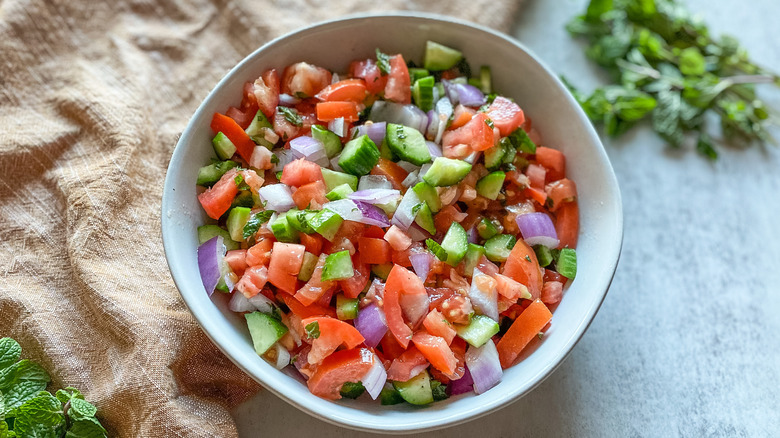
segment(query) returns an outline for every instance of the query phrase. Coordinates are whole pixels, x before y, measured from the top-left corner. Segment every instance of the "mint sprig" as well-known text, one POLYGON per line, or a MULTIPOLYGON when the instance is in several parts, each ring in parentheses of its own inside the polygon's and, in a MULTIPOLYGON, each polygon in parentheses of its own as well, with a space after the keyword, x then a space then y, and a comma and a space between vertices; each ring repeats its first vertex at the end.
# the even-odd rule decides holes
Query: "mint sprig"
POLYGON ((11 338, 0 338, 0 437, 81 438, 92 438, 107 437, 107 432, 96 418, 97 408, 85 400, 83 396, 77 389, 70 387, 58 390, 55 396, 45 390, 51 379, 47 372, 39 364, 26 359, 20 360, 22 350, 19 344, 11 338))

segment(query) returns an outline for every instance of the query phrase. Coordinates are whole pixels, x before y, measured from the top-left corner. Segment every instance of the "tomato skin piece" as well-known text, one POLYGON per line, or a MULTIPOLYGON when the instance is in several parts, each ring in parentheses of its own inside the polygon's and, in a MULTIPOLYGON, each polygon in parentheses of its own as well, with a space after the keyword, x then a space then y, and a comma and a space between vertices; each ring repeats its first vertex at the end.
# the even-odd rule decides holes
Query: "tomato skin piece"
POLYGON ((360 259, 363 263, 370 264, 385 264, 390 262, 391 258, 391 248, 389 243, 382 239, 362 237, 357 240, 358 252, 360 259))
POLYGON ((556 212, 555 228, 560 242, 558 248, 559 249, 567 247, 572 248, 576 248, 579 231, 579 212, 577 201, 564 203, 556 212))
POLYGON ((502 137, 507 136, 524 124, 525 120, 524 112, 517 104, 502 96, 497 96, 488 108, 487 113, 488 117, 492 120, 495 127, 498 128, 502 137))
POLYGON ((370 270, 365 263, 355 262, 353 256, 354 275, 347 279, 339 281, 339 285, 347 298, 357 298, 362 291, 364 290, 370 279, 370 270))
POLYGON ((329 201, 326 198, 327 189, 323 181, 318 180, 304 185, 300 187, 292 194, 292 198, 299 209, 303 210, 307 208, 311 205, 314 208, 320 207, 329 201), (319 205, 314 205, 315 202, 319 205))
POLYGON ((238 292, 243 294, 246 298, 250 298, 260 293, 261 290, 266 286, 268 269, 264 266, 260 265, 247 268, 241 278, 235 286, 238 292))
POLYGON ((345 382, 359 382, 371 368, 377 359, 374 353, 365 348, 356 348, 336 352, 327 357, 316 368, 310 379, 306 382, 311 393, 319 397, 329 400, 337 400, 342 398, 340 391, 345 382))
POLYGON ((300 233, 299 237, 301 242, 305 247, 307 252, 309 252, 319 257, 322 251, 323 243, 323 238, 318 235, 312 235, 304 233, 300 233))
POLYGON ((367 91, 372 94, 378 94, 384 91, 388 78, 387 76, 383 76, 376 63, 373 59, 368 59, 361 61, 353 61, 350 65, 349 72, 352 77, 364 79, 367 91))
POLYGON ((577 193, 576 184, 572 181, 566 178, 562 178, 549 184, 545 187, 545 191, 549 199, 552 203, 549 210, 555 212, 562 204, 569 202, 576 201, 577 197, 577 193))
POLYGON ((219 219, 231 206, 233 200, 238 193, 238 188, 235 182, 235 178, 238 172, 233 169, 225 173, 215 185, 198 195, 198 199, 207 215, 213 219, 219 219))
POLYGON ((272 119, 279 103, 280 87, 280 82, 279 75, 276 69, 269 69, 262 74, 254 83, 254 91, 255 100, 259 108, 267 118, 272 119))
POLYGON ((404 192, 405 188, 402 183, 409 173, 396 163, 381 157, 377 164, 370 172, 371 175, 376 175, 385 176, 392 185, 394 189, 404 192))
POLYGON ((522 239, 518 239, 507 260, 503 268, 503 274, 525 285, 531 294, 533 300, 540 297, 542 285, 542 273, 535 253, 531 247, 522 239))
POLYGON ((407 381, 420 372, 418 370, 426 368, 429 364, 429 362, 419 349, 412 345, 401 354, 393 360, 387 371, 388 376, 388 380, 400 381, 402 382, 407 381))
POLYGON ((459 104, 454 108, 453 115, 453 120, 448 129, 450 130, 454 130, 463 126, 471 120, 476 113, 476 111, 470 108, 464 106, 459 104))
POLYGON ((336 319, 336 313, 334 308, 321 306, 317 304, 304 305, 293 296, 284 292, 279 292, 277 295, 288 307, 292 313, 302 319, 317 316, 328 316, 336 319))
POLYGON ((296 97, 313 97, 331 83, 331 74, 327 69, 303 62, 299 62, 285 67, 282 77, 282 83, 281 92, 296 97))
POLYGON ((247 250, 246 251, 246 263, 248 266, 267 265, 269 264, 274 241, 273 239, 266 238, 259 241, 247 250))
POLYGON ((359 120, 358 108, 356 103, 351 101, 328 101, 326 102, 321 102, 316 104, 316 116, 319 121, 328 122, 342 117, 346 122, 355 122, 359 120))
POLYGON ((493 146, 495 141, 495 135, 493 129, 488 124, 489 119, 485 113, 476 113, 468 123, 454 130, 445 132, 442 138, 442 144, 443 150, 451 150, 459 145, 466 145, 470 147, 472 151, 483 151, 493 146))
POLYGON ((323 178, 321 168, 318 164, 301 158, 293 161, 284 166, 280 183, 293 187, 299 187, 317 181, 323 181, 323 178))
POLYGON ((496 346, 501 364, 502 368, 506 369, 513 364, 519 354, 528 344, 544 327, 551 319, 552 315, 546 305, 536 298, 523 312, 519 314, 503 337, 499 340, 496 346))
POLYGON ((431 310, 423 321, 423 324, 428 333, 432 335, 441 337, 446 341, 448 345, 451 344, 456 334, 455 330, 438 310, 434 308, 435 309, 431 310))
POLYGON ((445 339, 441 337, 432 335, 423 330, 414 333, 412 341, 417 348, 428 360, 432 366, 448 376, 453 376, 456 370, 457 364, 457 360, 445 339))
POLYGON ((353 79, 345 79, 327 86, 314 97, 322 101, 349 101, 357 103, 361 103, 365 100, 367 93, 366 84, 365 80, 358 78, 353 79))
POLYGON ((225 261, 236 275, 241 276, 244 272, 248 266, 246 259, 248 251, 244 249, 239 249, 235 250, 228 250, 225 256, 225 261))
POLYGON ((274 243, 268 270, 268 281, 275 286, 284 291, 293 294, 296 292, 298 283, 297 276, 300 270, 305 250, 304 245, 294 244, 287 244, 279 242, 274 243))
POLYGON ((247 162, 250 160, 255 144, 237 122, 229 117, 220 113, 214 113, 210 126, 214 133, 222 132, 236 147, 237 153, 247 162))
POLYGON ((400 295, 406 293, 412 294, 421 293, 426 293, 423 283, 417 275, 397 264, 392 268, 385 285, 384 300, 384 306, 388 327, 400 345, 407 348, 412 336, 412 331, 404 321, 400 301, 400 295))
POLYGON ((542 146, 537 146, 535 156, 538 163, 547 169, 547 182, 556 181, 565 177, 565 171, 566 167, 564 154, 558 150, 542 146))
POLYGON ((343 321, 333 318, 322 316, 314 316, 302 320, 303 328, 315 322, 318 324, 320 333, 318 337, 312 340, 312 348, 308 356, 308 362, 311 364, 318 364, 335 351, 342 344, 348 349, 354 348, 364 342, 364 338, 355 327, 343 321))
POLYGON ((403 104, 411 104, 411 82, 407 66, 402 55, 398 54, 390 58, 390 70, 385 88, 385 98, 392 101, 403 104))
POLYGON ((322 271, 327 255, 325 254, 321 254, 311 278, 305 285, 296 291, 291 292, 299 302, 306 306, 319 301, 323 296, 327 296, 337 284, 336 282, 328 281, 322 281, 322 271))

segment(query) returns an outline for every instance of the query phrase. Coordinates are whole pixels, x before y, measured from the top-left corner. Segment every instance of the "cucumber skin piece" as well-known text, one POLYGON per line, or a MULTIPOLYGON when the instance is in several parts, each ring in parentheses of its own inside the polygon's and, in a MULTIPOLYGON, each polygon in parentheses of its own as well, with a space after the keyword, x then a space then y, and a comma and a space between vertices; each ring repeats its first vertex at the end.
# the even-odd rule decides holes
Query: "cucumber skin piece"
POLYGON ((496 200, 503 186, 506 176, 506 174, 502 171, 495 171, 485 176, 477 182, 476 189, 478 194, 490 200, 496 200))
POLYGON ((407 161, 415 165, 420 166, 431 161, 431 156, 428 148, 425 142, 425 138, 422 133, 415 129, 407 126, 389 123, 387 124, 385 140, 391 152, 402 160, 407 161))
POLYGON ((304 282, 308 282, 312 275, 318 261, 318 257, 312 253, 308 252, 305 252, 301 269, 299 272, 298 279, 304 282))
POLYGON ((489 260, 496 262, 503 262, 507 260, 509 254, 516 243, 516 237, 508 234, 499 234, 485 242, 486 256, 489 260))
POLYGON ((216 225, 209 224, 207 225, 199 226, 197 229, 199 244, 202 244, 214 237, 220 235, 223 237, 224 244, 227 250, 232 250, 239 249, 240 244, 232 239, 228 231, 216 225))
POLYGON ((435 187, 444 186, 449 186, 459 183, 471 171, 472 165, 462 160, 451 159, 444 157, 437 157, 433 162, 432 167, 423 175, 423 180, 427 183, 435 187))
POLYGON ((462 52, 432 41, 427 41, 424 59, 424 68, 428 70, 439 71, 446 70, 455 66, 463 57, 462 52))
POLYGON ((366 135, 365 135, 349 141, 345 146, 339 159, 338 164, 343 170, 350 174, 357 176, 362 176, 368 174, 378 162, 380 157, 380 151, 371 139, 366 135))
POLYGON ((388 279, 389 273, 393 266, 392 264, 383 264, 381 265, 372 265, 371 272, 376 276, 384 280, 388 279))
POLYGON ((336 134, 322 126, 314 124, 311 128, 311 134, 313 138, 323 143, 327 155, 330 160, 341 152, 343 148, 340 137, 336 134))
POLYGON ((480 245, 469 243, 468 245, 466 254, 464 258, 464 272, 466 276, 470 277, 473 275, 473 271, 476 267, 479 262, 479 260, 485 253, 485 248, 480 245))
POLYGON ((473 346, 478 348, 485 344, 493 336, 499 332, 500 328, 498 323, 489 317, 482 315, 473 315, 469 324, 465 326, 457 326, 456 329, 457 335, 473 346))
POLYGON ((398 391, 394 387, 392 388, 384 387, 380 394, 380 399, 381 405, 393 405, 401 403, 405 401, 398 391))
POLYGON ((339 293, 336 298, 336 308, 337 318, 342 321, 347 320, 352 320, 356 318, 358 314, 359 310, 358 306, 359 300, 356 298, 353 299, 345 297, 343 293, 339 293))
POLYGON ((493 222, 489 219, 483 217, 477 226, 477 231, 481 238, 487 240, 493 237, 499 233, 498 229, 493 222))
POLYGON ((333 253, 328 255, 324 264, 321 277, 322 281, 327 281, 344 280, 354 276, 354 267, 348 250, 346 250, 333 253))
POLYGON ((435 84, 435 80, 433 76, 428 76, 415 80, 414 82, 412 93, 415 103, 420 109, 426 112, 432 109, 434 104, 433 99, 434 94, 433 91, 435 84))
POLYGON ((427 370, 423 370, 421 373, 405 382, 393 382, 393 386, 399 393, 404 400, 411 404, 418 405, 426 405, 434 402, 430 382, 430 377, 427 370))
POLYGON ((499 168, 503 163, 504 156, 506 155, 506 148, 501 144, 505 141, 502 139, 499 144, 491 147, 484 152, 484 161, 485 167, 489 170, 495 170, 499 168))
POLYGON ((245 317, 256 353, 261 356, 266 353, 269 348, 288 332, 288 328, 280 321, 267 314, 261 312, 245 313, 245 317))
POLYGON ((238 242, 245 241, 243 234, 243 229, 251 215, 251 209, 246 207, 235 207, 230 210, 226 223, 228 231, 232 240, 238 242))
POLYGON ((265 129, 272 129, 272 125, 260 109, 258 110, 250 124, 245 131, 252 141, 269 149, 273 149, 274 144, 265 139, 265 129))
POLYGON ((412 188, 414 191, 422 201, 426 202, 432 213, 437 213, 441 208, 441 201, 439 197, 438 193, 435 188, 431 185, 423 181, 418 183, 412 188))
POLYGON ((466 232, 459 223, 453 222, 444 237, 440 245, 447 253, 447 260, 444 262, 454 267, 464 258, 468 248, 468 237, 466 232))
POLYGON ((290 223, 287 217, 287 213, 279 216, 270 226, 271 230, 278 241, 286 243, 298 243, 299 237, 299 231, 294 228, 290 223))
POLYGON ((480 69, 480 87, 481 91, 485 94, 490 94, 492 91, 492 77, 491 70, 489 66, 483 65, 480 69))
POLYGON ((309 220, 309 225, 318 233, 324 237, 329 241, 333 240, 341 225, 343 220, 339 215, 331 210, 325 208, 319 211, 313 218, 309 220))
POLYGON ((217 155, 221 160, 228 160, 236 153, 237 149, 235 145, 231 142, 225 134, 220 131, 215 136, 212 140, 212 144, 217 155))
POLYGON ((328 191, 331 191, 335 188, 343 184, 348 184, 353 191, 357 190, 358 184, 358 178, 357 176, 331 170, 326 168, 322 168, 323 180, 328 191))
POLYGON ((229 160, 216 162, 206 166, 199 168, 196 184, 199 185, 209 187, 215 184, 229 170, 238 166, 237 162, 229 160))
POLYGON ((433 217, 432 211, 428 205, 427 202, 423 202, 416 215, 414 221, 416 223, 426 231, 432 235, 436 235, 436 230, 435 223, 433 217))
POLYGON ((330 191, 326 194, 326 198, 330 201, 345 199, 349 196, 348 195, 354 192, 348 184, 343 184, 336 187, 330 191))

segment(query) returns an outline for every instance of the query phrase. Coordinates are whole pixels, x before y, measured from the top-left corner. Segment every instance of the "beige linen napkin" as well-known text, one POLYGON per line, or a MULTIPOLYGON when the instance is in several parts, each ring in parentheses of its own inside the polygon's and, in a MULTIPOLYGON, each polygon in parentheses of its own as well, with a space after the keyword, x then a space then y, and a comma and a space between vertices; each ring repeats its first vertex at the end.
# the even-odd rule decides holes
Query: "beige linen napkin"
POLYGON ((499 30, 508 30, 521 0, 340 1, 327 4, 321 1, 139 0, 96 1, 76 0, 4 0, 0 2, 0 336, 12 336, 21 343, 27 356, 39 361, 52 373, 54 386, 74 385, 99 407, 99 417, 112 436, 132 437, 197 436, 236 436, 236 430, 228 410, 260 388, 212 345, 188 312, 172 282, 163 253, 160 234, 160 202, 165 171, 178 135, 202 99, 232 66, 269 39, 309 24, 355 12, 394 9, 422 10, 469 19, 499 30))

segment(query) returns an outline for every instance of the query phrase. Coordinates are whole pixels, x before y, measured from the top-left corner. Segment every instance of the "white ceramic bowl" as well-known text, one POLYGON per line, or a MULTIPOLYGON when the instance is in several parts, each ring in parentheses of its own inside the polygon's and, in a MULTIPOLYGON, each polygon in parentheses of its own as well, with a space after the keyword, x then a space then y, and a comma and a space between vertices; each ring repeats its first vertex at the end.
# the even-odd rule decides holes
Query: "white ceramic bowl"
POLYGON ((379 16, 359 16, 323 23, 294 32, 270 42, 244 59, 219 82, 194 114, 175 148, 165 181, 162 205, 162 230, 165 252, 173 278, 186 304, 211 340, 244 371, 282 399, 312 415, 334 424, 364 431, 395 433, 417 432, 450 426, 479 417, 506 405, 532 390, 559 365, 587 329, 604 299, 617 265, 622 242, 622 208, 617 181, 599 138, 583 112, 556 76, 517 41, 486 28, 448 18, 418 14, 388 14, 379 16), (520 363, 506 370, 501 384, 481 395, 465 394, 422 408, 405 404, 388 406, 366 400, 330 402, 313 396, 301 382, 278 371, 257 356, 252 346, 244 318, 230 312, 222 295, 217 293, 211 300, 202 287, 196 260, 197 238, 195 228, 206 221, 196 197, 195 181, 198 169, 212 158, 210 119, 215 111, 223 112, 240 101, 243 82, 252 80, 271 67, 279 69, 291 63, 304 60, 337 71, 345 71, 351 60, 373 56, 375 47, 420 62, 427 39, 461 49, 472 66, 491 65, 495 90, 514 98, 531 118, 547 144, 563 150, 567 158, 568 174, 578 185, 581 224, 578 248, 578 273, 555 312, 551 326, 544 338, 520 363))

